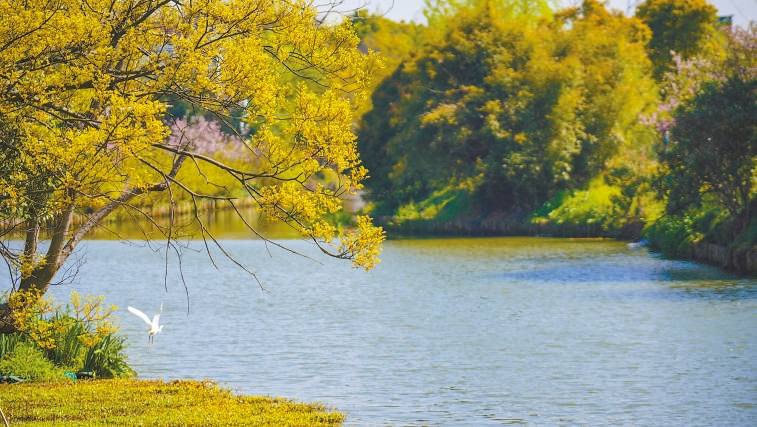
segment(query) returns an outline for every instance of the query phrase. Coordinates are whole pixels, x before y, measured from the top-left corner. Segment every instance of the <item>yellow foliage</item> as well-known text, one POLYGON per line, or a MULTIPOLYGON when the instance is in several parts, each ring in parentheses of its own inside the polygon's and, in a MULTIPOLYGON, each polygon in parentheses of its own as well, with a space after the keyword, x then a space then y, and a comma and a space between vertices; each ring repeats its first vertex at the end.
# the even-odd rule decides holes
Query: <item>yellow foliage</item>
POLYGON ((367 216, 359 216, 357 219, 357 225, 355 230, 342 234, 340 245, 340 253, 354 253, 353 266, 358 267, 362 267, 368 270, 374 267, 379 263, 378 255, 380 254, 380 244, 385 238, 384 230, 380 227, 375 227, 372 225, 371 218, 367 216))
POLYGON ((13 312, 16 328, 27 335, 43 349, 54 349, 58 343, 56 338, 71 327, 75 322, 81 325, 80 332, 76 337, 85 347, 90 348, 95 346, 103 337, 114 333, 118 331, 113 314, 118 308, 114 305, 105 305, 103 296, 82 296, 72 291, 69 304, 65 305, 45 296, 38 290, 14 292, 7 296, 8 305, 13 312))
POLYGON ((456 125, 457 121, 455 115, 459 105, 453 104, 442 104, 432 110, 422 115, 421 122, 422 125, 437 124, 443 124, 456 125))
POLYGON ((302 403, 280 398, 240 395, 209 381, 178 381, 114 379, 104 380, 49 383, 42 385, 28 382, 9 387, 3 393, 3 411, 12 426, 82 426, 128 425, 151 426, 194 426, 215 427, 220 426, 339 427, 345 422, 346 415, 319 403, 302 403), (93 410, 85 410, 81 408, 97 408, 93 410))
MULTIPOLYGON (((150 192, 167 190, 184 194, 193 199, 217 196, 209 189, 237 185, 238 193, 254 199, 264 211, 326 241, 338 237, 336 228, 325 226, 321 218, 340 209, 339 195, 360 189, 367 174, 360 161, 353 129, 353 112, 359 109, 370 83, 370 74, 380 61, 375 55, 362 53, 356 48, 359 42, 349 21, 319 24, 317 11, 308 1, 212 0, 197 2, 134 2, 103 0, 64 0, 32 3, 0 0, 0 139, 9 149, 0 153, 0 219, 13 217, 37 224, 63 214, 72 205, 84 216, 108 211, 112 205, 128 205, 132 199, 150 192), (224 119, 241 110, 252 136, 236 135, 235 144, 242 159, 231 161, 194 152, 191 145, 168 145, 170 130, 165 111, 171 100, 178 100, 224 119), (333 185, 315 185, 321 176, 334 176, 333 185)), ((363 221, 356 230, 366 235, 352 239, 342 255, 370 268, 384 234, 363 221)))

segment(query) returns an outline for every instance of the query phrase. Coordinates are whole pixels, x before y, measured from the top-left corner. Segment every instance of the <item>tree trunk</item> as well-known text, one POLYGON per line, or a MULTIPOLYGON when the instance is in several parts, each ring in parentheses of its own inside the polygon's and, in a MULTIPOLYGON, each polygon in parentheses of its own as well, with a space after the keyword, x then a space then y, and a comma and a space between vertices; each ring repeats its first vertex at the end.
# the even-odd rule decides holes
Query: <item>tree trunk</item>
MULTIPOLYGON (((49 248, 43 262, 36 264, 29 276, 22 277, 17 291, 30 292, 36 292, 40 296, 45 294, 49 288, 56 274, 67 258, 71 251, 64 251, 66 241, 73 216, 75 206, 73 202, 56 218, 49 248)), ((36 263, 35 259, 39 236, 39 221, 32 219, 27 230, 24 249, 24 263, 36 263)), ((0 334, 7 334, 16 332, 16 328, 14 314, 7 302, 0 305, 0 334)))
MULTIPOLYGON (((19 291, 37 291, 43 295, 48 289, 56 273, 67 259, 70 252, 64 250, 74 212, 75 205, 72 201, 68 207, 56 218, 49 247, 43 263, 37 265, 28 277, 23 277, 19 286, 19 291)), ((27 246, 30 240, 27 238, 27 246)), ((26 247, 25 251, 31 248, 26 247)))
MULTIPOLYGON (((73 197, 68 206, 56 217, 49 247, 43 263, 36 264, 29 276, 21 278, 19 286, 15 291, 36 291, 40 296, 45 294, 49 288, 56 274, 82 239, 106 217, 118 207, 123 205, 136 196, 149 192, 157 192, 166 190, 186 159, 186 155, 178 155, 174 160, 170 173, 164 176, 165 179, 146 188, 142 187, 126 189, 115 199, 90 216, 80 227, 72 233, 70 229, 76 205, 73 197)), ((25 262, 35 262, 36 252, 39 240, 39 221, 33 219, 27 229, 26 238, 24 249, 25 262)), ((0 334, 9 334, 17 331, 13 312, 7 303, 2 303, 0 307, 0 334)))
POLYGON ((15 319, 13 315, 13 312, 10 308, 7 303, 2 303, 4 304, 0 304, 0 334, 10 334, 16 332, 17 330, 15 323, 15 319))

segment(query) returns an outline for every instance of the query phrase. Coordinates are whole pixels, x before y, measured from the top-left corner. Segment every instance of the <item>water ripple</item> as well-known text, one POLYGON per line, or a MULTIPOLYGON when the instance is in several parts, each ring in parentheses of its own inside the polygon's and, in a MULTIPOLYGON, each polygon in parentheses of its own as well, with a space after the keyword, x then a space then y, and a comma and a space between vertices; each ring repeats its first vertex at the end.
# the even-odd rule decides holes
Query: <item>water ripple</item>
POLYGON ((171 269, 164 287, 165 264, 161 255, 145 249, 101 241, 87 242, 88 261, 74 286, 54 290, 63 299, 70 290, 106 294, 110 303, 152 310, 163 301, 165 330, 148 349, 142 323, 126 313, 121 316, 122 330, 130 338, 129 359, 142 377, 215 379, 242 392, 324 402, 348 413, 347 426, 546 425, 740 426, 757 425, 757 281, 738 278, 707 266, 665 260, 619 242, 526 238, 497 239, 447 239, 387 242, 382 264, 369 273, 351 270, 346 264, 324 260, 303 242, 291 241, 292 246, 321 260, 321 264, 265 247, 257 241, 228 241, 227 248, 254 268, 267 291, 242 272, 221 261, 221 269, 214 269, 201 253, 188 252, 184 257, 189 299, 175 269, 171 269))

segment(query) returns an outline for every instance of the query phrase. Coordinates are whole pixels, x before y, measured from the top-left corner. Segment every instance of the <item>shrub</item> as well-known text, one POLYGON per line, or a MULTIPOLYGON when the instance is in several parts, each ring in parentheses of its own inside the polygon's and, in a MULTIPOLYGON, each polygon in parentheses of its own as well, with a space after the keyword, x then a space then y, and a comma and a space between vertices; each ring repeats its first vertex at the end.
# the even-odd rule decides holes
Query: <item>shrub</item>
POLYGON ((751 221, 745 230, 745 231, 740 234, 734 242, 734 246, 739 247, 750 247, 757 246, 757 217, 751 219, 751 221))
POLYGON ((0 362, 0 374, 7 376, 16 376, 28 380, 54 381, 63 379, 63 369, 54 365, 46 356, 40 348, 32 343, 22 341, 16 345, 11 353, 6 355, 0 362))
POLYGON ((597 182, 593 182, 589 189, 584 191, 576 191, 569 197, 558 207, 547 215, 549 219, 557 224, 569 223, 576 224, 601 224, 605 229, 612 225, 613 221, 622 215, 614 201, 620 197, 621 191, 619 187, 610 186, 598 180, 597 182))
POLYGON ((700 240, 702 236, 697 230, 695 217, 687 215, 680 216, 666 216, 662 217, 648 227, 645 234, 647 235, 651 247, 656 250, 659 250, 664 257, 689 257, 689 249, 692 243, 700 240))
POLYGON ((123 351, 126 347, 125 338, 111 334, 104 337, 96 344, 92 347, 88 348, 84 356, 82 370, 94 373, 97 378, 124 378, 136 376, 136 372, 126 363, 126 357, 123 351))
POLYGON ((12 354, 15 348, 18 344, 21 338, 21 335, 17 333, 13 334, 0 334, 0 362, 4 359, 6 355, 12 354))
MULTIPOLYGON (((135 376, 135 372, 126 364, 125 339, 116 335, 117 329, 111 314, 116 310, 116 306, 105 306, 103 297, 81 297, 76 293, 72 293, 69 304, 64 305, 58 304, 49 299, 17 292, 8 299, 10 305, 14 308, 18 331, 14 334, 0 336, 0 360, 6 363, 23 363, 18 361, 36 357, 29 354, 30 348, 38 352, 45 361, 58 370, 61 376, 63 371, 77 372, 82 371, 92 372, 96 376, 106 378, 135 376), (25 300, 37 301, 31 305, 19 303, 25 300)), ((28 373, 35 376, 28 376, 17 371, 5 375, 14 375, 27 379, 35 379, 40 377, 33 372, 28 373)))

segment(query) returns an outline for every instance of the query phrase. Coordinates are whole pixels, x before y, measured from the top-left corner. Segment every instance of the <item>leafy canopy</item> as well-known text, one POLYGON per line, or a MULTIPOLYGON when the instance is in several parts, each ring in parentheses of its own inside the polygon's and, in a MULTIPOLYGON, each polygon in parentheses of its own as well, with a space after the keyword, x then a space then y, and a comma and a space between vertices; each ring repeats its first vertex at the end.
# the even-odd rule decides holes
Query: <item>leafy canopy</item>
POLYGON ((676 68, 665 77, 665 99, 654 119, 665 140, 659 151, 662 167, 659 183, 661 191, 667 198, 667 212, 672 215, 684 215, 690 210, 715 206, 726 211, 735 221, 734 234, 744 231, 754 216, 755 182, 757 175, 757 27, 748 29, 734 28, 727 32, 722 56, 698 56, 685 60, 675 57, 676 68))
MULTIPOLYGON (((235 208, 240 193, 273 220, 286 221, 333 256, 351 259, 367 269, 375 265, 383 233, 366 218, 359 219, 353 232, 342 232, 323 218, 341 209, 340 196, 358 191, 367 172, 361 165, 352 128, 354 111, 361 104, 376 57, 357 51, 358 40, 348 19, 331 25, 307 1, 215 0, 189 2, 170 0, 56 0, 26 1, 0 0, 0 205, 1 237, 15 229, 26 233, 26 246, 21 253, 1 244, 3 259, 20 272, 21 288, 45 288, 78 242, 117 208, 134 207, 161 191, 173 202, 183 192, 196 206, 201 199, 211 198, 235 208), (175 117, 167 113, 167 106, 178 101, 221 121, 242 119, 250 133, 233 135, 235 162, 204 154, 197 142, 185 135, 169 138, 175 117), (48 253, 37 254, 40 224, 54 225, 48 253), (206 191, 207 186, 228 186, 230 181, 240 190, 234 196, 206 191)), ((161 229, 170 246, 177 234, 171 223, 161 229)), ((204 238, 212 238, 194 211, 204 238)))
POLYGON ((579 7, 542 15, 542 2, 531 2, 528 8, 520 2, 473 2, 448 18, 438 43, 428 44, 418 57, 404 64, 373 93, 374 111, 364 116, 359 133, 360 150, 372 174, 367 183, 372 198, 378 202, 377 213, 396 217, 411 217, 410 208, 424 210, 416 216, 425 219, 445 218, 445 205, 475 216, 488 212, 512 212, 533 210, 562 190, 579 188, 612 165, 632 144, 634 132, 639 130, 638 117, 655 99, 655 87, 647 72, 649 64, 644 49, 650 31, 636 19, 609 12, 599 2, 588 0, 579 7), (459 204, 464 199, 469 212, 459 204))
POLYGON ((638 5, 636 9, 636 16, 652 29, 652 37, 648 45, 648 51, 655 68, 654 73, 657 78, 662 78, 665 72, 671 70, 674 55, 679 55, 686 59, 694 56, 703 51, 714 48, 717 37, 716 25, 717 19, 717 9, 705 0, 646 0, 638 5))
MULTIPOLYGON (((394 72, 403 61, 408 60, 417 54, 425 39, 428 31, 428 27, 412 22, 397 22, 387 18, 368 13, 361 9, 352 16, 352 20, 356 34, 360 37, 363 48, 379 52, 385 65, 374 73, 374 80, 369 92, 373 92, 379 83, 394 72)), ((366 102, 361 112, 369 111, 372 107, 370 102, 366 102)))

